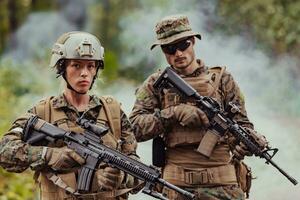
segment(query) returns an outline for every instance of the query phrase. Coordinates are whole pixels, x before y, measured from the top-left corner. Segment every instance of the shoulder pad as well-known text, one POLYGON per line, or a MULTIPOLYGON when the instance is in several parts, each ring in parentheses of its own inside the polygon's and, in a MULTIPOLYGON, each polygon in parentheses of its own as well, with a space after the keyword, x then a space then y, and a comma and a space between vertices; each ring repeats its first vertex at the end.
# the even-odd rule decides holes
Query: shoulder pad
POLYGON ((49 121, 50 119, 50 114, 51 106, 50 101, 55 97, 53 96, 49 96, 51 97, 47 97, 41 100, 35 105, 33 111, 34 109, 34 114, 38 115, 41 118, 48 122, 51 122, 49 121))
POLYGON ((218 72, 225 71, 226 70, 226 66, 216 66, 212 67, 209 67, 208 69, 209 71, 218 72))
POLYGON ((109 104, 116 103, 121 104, 111 95, 104 95, 102 96, 106 103, 109 104))

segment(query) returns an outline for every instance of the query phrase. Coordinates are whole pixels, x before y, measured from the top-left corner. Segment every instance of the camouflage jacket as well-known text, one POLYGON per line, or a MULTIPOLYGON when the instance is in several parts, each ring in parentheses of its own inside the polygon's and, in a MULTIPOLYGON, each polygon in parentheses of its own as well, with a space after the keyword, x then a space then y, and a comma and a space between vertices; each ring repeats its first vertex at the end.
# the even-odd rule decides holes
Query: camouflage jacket
MULTIPOLYGON (((161 107, 162 104, 159 99, 161 99, 157 91, 155 91, 152 84, 156 81, 160 74, 160 72, 156 72, 148 77, 141 86, 137 89, 136 94, 136 100, 132 111, 129 118, 133 124, 134 130, 135 135, 138 142, 145 141, 153 138, 156 136, 167 132, 166 123, 164 123, 164 119, 161 118, 159 113, 162 108, 161 107)), ((236 120, 238 124, 253 129, 253 124, 249 120, 245 108, 245 104, 244 97, 239 88, 237 84, 234 80, 231 74, 227 70, 222 75, 218 90, 217 92, 221 93, 222 101, 218 103, 225 109, 229 107, 229 102, 234 102, 238 107, 242 111, 234 116, 234 120, 236 120)), ((180 75, 182 78, 187 77, 197 77, 208 69, 200 59, 196 61, 201 65, 191 74, 186 76, 180 75)))
MULTIPOLYGON (((33 170, 39 170, 45 167, 45 161, 42 157, 42 147, 28 145, 21 140, 22 134, 22 130, 28 118, 32 115, 37 113, 35 105, 32 109, 30 109, 27 113, 16 119, 9 131, 4 135, 0 142, 0 166, 1 166, 8 171, 15 172, 21 172, 25 170, 29 167, 33 170)), ((132 131, 132 127, 125 113, 121 109, 121 132, 122 148, 122 152, 128 155, 132 155, 133 157, 137 157, 136 152, 137 144, 136 140, 132 131)), ((68 103, 63 95, 59 95, 61 96, 54 97, 52 107, 63 110, 70 121, 71 122, 75 123, 76 119, 81 115, 76 109, 76 108, 68 103)), ((102 104, 99 98, 93 95, 90 99, 87 110, 82 115, 87 119, 92 120, 96 120, 99 113, 102 108, 102 104)))

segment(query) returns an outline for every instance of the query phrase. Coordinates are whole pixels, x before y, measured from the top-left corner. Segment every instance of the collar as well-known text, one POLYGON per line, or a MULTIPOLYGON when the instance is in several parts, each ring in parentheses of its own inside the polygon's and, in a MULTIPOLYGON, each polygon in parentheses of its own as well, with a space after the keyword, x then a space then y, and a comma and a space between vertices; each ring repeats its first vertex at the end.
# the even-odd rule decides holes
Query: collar
MULTIPOLYGON (((67 108, 74 109, 74 107, 70 104, 67 101, 64 95, 62 94, 60 94, 60 95, 53 98, 52 104, 53 108, 58 109, 63 108, 67 108)), ((88 110, 92 109, 99 106, 102 106, 102 104, 100 100, 97 96, 91 94, 88 106, 88 110)))

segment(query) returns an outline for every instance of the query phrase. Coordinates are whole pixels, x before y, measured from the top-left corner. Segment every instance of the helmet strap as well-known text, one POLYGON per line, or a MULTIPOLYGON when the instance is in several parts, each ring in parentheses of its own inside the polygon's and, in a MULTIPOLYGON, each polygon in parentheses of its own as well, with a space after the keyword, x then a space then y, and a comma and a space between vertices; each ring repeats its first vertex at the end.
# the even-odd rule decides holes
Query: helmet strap
POLYGON ((74 89, 69 83, 65 76, 65 71, 62 75, 62 76, 66 82, 67 84, 67 88, 77 93, 78 94, 83 95, 87 93, 88 92, 79 92, 74 89))
POLYGON ((98 75, 98 72, 100 67, 98 65, 95 76, 93 78, 92 83, 89 89, 90 90, 91 90, 96 79, 98 75))

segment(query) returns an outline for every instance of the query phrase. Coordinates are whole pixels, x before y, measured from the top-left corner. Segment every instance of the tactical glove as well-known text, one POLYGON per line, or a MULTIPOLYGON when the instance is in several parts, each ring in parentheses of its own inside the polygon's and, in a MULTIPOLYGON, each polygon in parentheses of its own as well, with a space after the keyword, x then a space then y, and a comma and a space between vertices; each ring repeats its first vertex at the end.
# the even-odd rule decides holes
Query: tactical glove
POLYGON ((180 104, 176 106, 172 106, 163 110, 161 110, 161 116, 165 119, 172 119, 177 121, 183 126, 193 127, 198 126, 198 127, 203 126, 207 127, 209 125, 209 121, 205 113, 200 109, 194 106, 186 104, 180 104))
MULTIPOLYGON (((240 160, 244 159, 244 156, 252 156, 253 154, 253 152, 250 152, 247 148, 243 143, 240 142, 234 146, 232 152, 235 158, 239 159, 240 160)), ((251 137, 252 138, 253 138, 258 145, 261 150, 265 149, 268 145, 268 143, 265 137, 262 135, 258 133, 255 130, 245 127, 244 128, 251 137)))
POLYGON ((235 158, 237 158, 239 160, 243 160, 245 156, 252 156, 253 154, 252 152, 248 151, 246 146, 242 143, 240 142, 239 144, 235 145, 234 150, 233 148, 232 152, 235 158))
POLYGON ((131 188, 136 186, 139 182, 139 181, 129 174, 127 174, 125 180, 122 182, 124 182, 124 186, 127 188, 131 188))
POLYGON ((108 167, 103 168, 105 169, 98 169, 95 174, 96 174, 98 185, 99 186, 101 190, 107 191, 111 191, 117 188, 119 188, 122 183, 124 179, 124 172, 116 168, 108 167))
POLYGON ((45 156, 45 160, 48 166, 52 168, 53 170, 61 172, 67 172, 72 170, 72 168, 78 167, 84 164, 85 160, 73 150, 65 146, 66 147, 59 147, 61 148, 53 147, 47 147, 46 153, 45 156))

